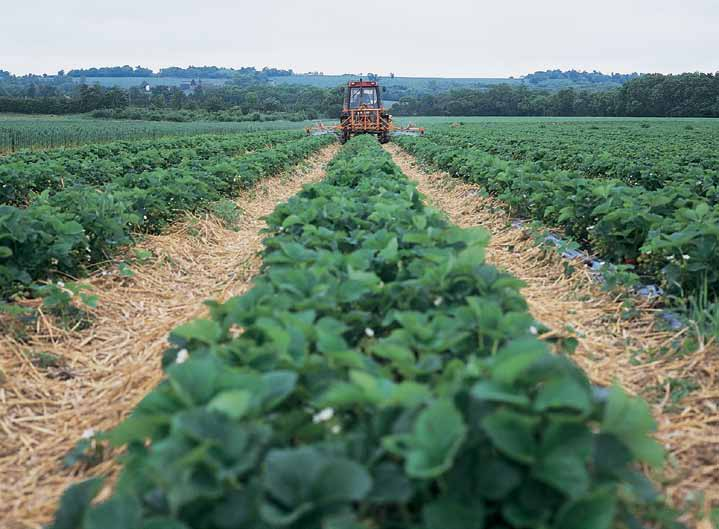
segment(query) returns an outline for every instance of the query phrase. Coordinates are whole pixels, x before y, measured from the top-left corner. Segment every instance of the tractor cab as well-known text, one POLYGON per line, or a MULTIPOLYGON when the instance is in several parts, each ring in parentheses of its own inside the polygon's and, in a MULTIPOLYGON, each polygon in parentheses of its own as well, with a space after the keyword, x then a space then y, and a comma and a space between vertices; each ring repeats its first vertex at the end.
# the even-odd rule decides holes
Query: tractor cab
POLYGON ((380 88, 377 82, 371 81, 357 81, 350 82, 348 88, 345 92, 345 97, 344 108, 347 110, 354 110, 362 108, 375 109, 380 109, 382 106, 380 92, 380 88))

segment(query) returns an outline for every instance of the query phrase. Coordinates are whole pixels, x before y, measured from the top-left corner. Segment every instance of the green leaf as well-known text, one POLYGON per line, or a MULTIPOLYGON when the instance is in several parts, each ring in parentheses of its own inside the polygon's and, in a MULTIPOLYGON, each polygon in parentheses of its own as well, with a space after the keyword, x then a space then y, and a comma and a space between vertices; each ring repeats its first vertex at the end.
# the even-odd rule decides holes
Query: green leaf
POLYGON ((103 435, 113 446, 118 447, 134 441, 144 441, 153 437, 164 427, 169 424, 169 415, 156 415, 132 414, 113 429, 103 435))
POLYGON ((297 224, 304 224, 304 221, 297 215, 292 214, 292 215, 287 216, 282 223, 282 227, 286 228, 297 224))
POLYGON ((250 392, 243 390, 231 390, 222 392, 211 400, 208 405, 209 410, 217 411, 223 413, 229 417, 236 420, 244 416, 250 408, 253 396, 250 392))
POLYGON ((376 355, 400 364, 405 364, 409 363, 414 364, 415 359, 415 355, 412 350, 408 347, 399 343, 394 343, 387 340, 383 340, 372 345, 371 352, 376 355))
POLYGON ((136 274, 135 273, 126 262, 122 262, 118 264, 118 268, 121 276, 126 277, 132 277, 136 274))
POLYGON ((219 323, 213 320, 201 319, 196 319, 186 324, 176 327, 171 334, 182 338, 188 341, 192 340, 196 340, 206 344, 211 344, 215 343, 220 339, 222 332, 219 323))
POLYGON ((570 503, 560 511, 555 527, 558 529, 611 529, 616 511, 616 498, 614 493, 607 489, 604 489, 570 503))
POLYGON ((506 497, 516 489, 522 483, 522 475, 516 467, 500 456, 488 458, 483 463, 478 465, 474 472, 477 483, 477 490, 482 497, 495 501, 501 500, 506 497))
POLYGON ((262 404, 265 409, 270 410, 282 403, 295 389, 298 379, 298 374, 291 371, 273 371, 262 376, 264 387, 261 394, 262 404))
POLYGON ((534 404, 535 408, 539 411, 544 411, 550 409, 573 409, 586 414, 590 413, 592 409, 592 402, 589 388, 582 385, 572 377, 565 376, 560 378, 556 378, 547 382, 543 385, 536 398, 534 404))
POLYGON ((450 400, 436 400, 420 413, 416 420, 412 434, 408 434, 384 437, 383 443, 388 450, 405 456, 405 469, 408 475, 419 478, 432 478, 440 475, 449 469, 452 465, 454 458, 465 438, 467 429, 462 416, 450 400))
POLYGON ((163 517, 154 517, 145 520, 142 525, 142 529, 190 529, 189 527, 180 521, 175 519, 163 517))
POLYGON ((63 494, 61 498, 59 507, 56 513, 51 529, 76 529, 83 526, 82 522, 86 512, 90 506, 91 502, 101 489, 104 479, 95 477, 70 486, 63 494))
POLYGON ((264 491, 272 498, 272 502, 264 502, 261 507, 262 518, 269 523, 282 526, 291 524, 304 515, 327 504, 346 503, 363 499, 371 489, 371 478, 365 469, 357 463, 341 458, 329 456, 312 447, 307 446, 294 449, 272 450, 267 455, 262 479, 264 491))
POLYGON ((117 493, 106 501, 99 504, 91 508, 86 515, 84 520, 83 529, 139 529, 141 525, 142 510, 140 502, 135 496, 127 494, 117 493))
POLYGON ((4 246, 0 246, 0 258, 4 258, 11 257, 13 254, 12 250, 8 247, 4 246))
POLYGON ((526 338, 514 340, 499 351, 495 357, 491 368, 493 377, 497 382, 505 384, 512 384, 525 372, 540 359, 549 354, 546 345, 535 338, 526 338))
POLYGON ((92 308, 96 308, 98 303, 99 297, 96 295, 92 295, 84 293, 80 293, 80 298, 83 304, 87 305, 87 306, 92 308))
POLYGON ((210 356, 198 358, 192 356, 181 364, 175 363, 166 368, 170 383, 179 398, 187 405, 203 405, 214 395, 216 384, 220 370, 216 360, 210 356))
POLYGON ((530 416, 503 409, 501 409, 484 418, 481 422, 483 428, 492 441, 496 449, 511 458, 521 462, 530 464, 534 462, 537 449, 537 444, 534 438, 534 432, 538 419, 530 416))
POLYGON ((384 249, 379 252, 379 257, 388 262, 393 262, 397 260, 398 256, 398 241, 396 237, 393 237, 387 244, 384 249))
POLYGON ((325 354, 347 350, 349 348, 345 340, 342 335, 349 328, 345 324, 333 318, 325 317, 317 321, 315 325, 315 330, 317 334, 317 350, 325 354))
POLYGON ((385 462, 380 464, 373 470, 372 475, 373 487, 366 499, 369 502, 382 504, 407 502, 411 497, 413 493, 413 485, 405 476, 400 466, 390 462, 385 462))
POLYGON ((430 399, 432 395, 431 390, 426 386, 416 382, 410 381, 405 381, 394 386, 390 399, 384 403, 391 406, 401 406, 407 408, 413 407, 422 403, 430 399))
POLYGON ((484 529, 484 524, 485 514, 483 506, 481 502, 475 500, 470 503, 452 498, 444 497, 425 505, 423 509, 423 519, 427 529, 484 529))
POLYGON ((471 394, 476 399, 494 402, 499 402, 516 405, 522 407, 529 407, 530 401, 527 396, 517 391, 513 391, 511 387, 490 380, 479 382, 472 387, 471 394))
POLYGON ((557 451, 545 457, 541 458, 533 468, 532 474, 534 478, 550 485, 562 492, 571 498, 576 498, 581 496, 586 493, 589 487, 590 477, 587 468, 587 463, 579 457, 557 451))
POLYGON ((313 486, 313 494, 318 498, 318 502, 327 503, 357 501, 361 500, 367 495, 371 488, 372 482, 370 475, 362 465, 352 461, 338 458, 328 461, 321 469, 313 486))
POLYGON ((415 227, 420 230, 424 230, 427 226, 427 216, 425 215, 413 215, 412 218, 412 222, 415 227))
POLYGON ((626 445, 638 459, 654 466, 660 466, 664 459, 664 452, 662 448, 649 434, 655 430, 656 426, 652 418, 647 403, 641 399, 628 397, 619 387, 615 386, 610 390, 606 405, 602 425, 602 433, 612 433, 626 445))
POLYGON ((142 529, 190 529, 189 527, 180 521, 175 519, 164 517, 155 517, 144 520, 142 525, 142 529))

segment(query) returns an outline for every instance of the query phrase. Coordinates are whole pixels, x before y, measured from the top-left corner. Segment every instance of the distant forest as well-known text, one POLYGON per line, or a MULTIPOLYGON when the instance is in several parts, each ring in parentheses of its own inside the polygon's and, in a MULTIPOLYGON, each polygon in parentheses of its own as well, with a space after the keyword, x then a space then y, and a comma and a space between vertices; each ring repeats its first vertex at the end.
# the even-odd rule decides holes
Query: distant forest
POLYGON ((225 68, 214 66, 191 66, 187 68, 173 67, 164 68, 155 73, 150 69, 139 66, 133 67, 126 65, 122 66, 70 70, 66 75, 70 77, 124 77, 149 78, 162 78, 173 77, 193 79, 203 78, 210 79, 229 79, 239 76, 246 75, 272 77, 293 75, 294 71, 272 68, 265 68, 258 70, 253 67, 244 67, 239 69, 225 68))
MULTIPOLYGON (((292 83, 292 76, 302 77, 290 70, 245 68, 231 69, 209 66, 182 68, 175 67, 165 68, 156 73, 142 67, 120 66, 74 70, 53 75, 15 76, 0 69, 0 112, 39 114, 72 114, 93 112, 96 117, 182 121, 202 119, 229 121, 259 120, 266 116, 299 120, 337 117, 341 108, 342 86, 324 87, 292 83), (138 78, 137 84, 127 88, 84 82, 86 78, 138 78), (171 78, 184 79, 174 86, 155 85, 145 88, 141 80, 171 78), (202 83, 202 79, 227 79, 225 83, 202 83), (286 78, 282 83, 272 82, 279 77, 286 78)), ((548 70, 533 73, 521 78, 479 87, 420 90, 392 85, 384 95, 388 101, 397 96, 391 113, 406 116, 564 116, 719 117, 719 75, 708 73, 688 73, 676 75, 648 74, 605 74, 598 72, 548 70)))
POLYGON ((572 83, 604 84, 611 83, 618 83, 622 84, 638 77, 642 74, 637 73, 623 74, 616 73, 606 74, 596 71, 591 72, 574 70, 564 71, 556 69, 554 70, 538 71, 528 75, 523 78, 529 85, 537 85, 547 81, 564 81, 572 83))
POLYGON ((687 73, 678 75, 649 74, 636 77, 626 82, 619 88, 602 91, 591 91, 568 88, 557 91, 536 90, 521 86, 496 85, 485 90, 451 90, 441 94, 402 98, 392 109, 393 114, 408 116, 579 116, 632 117, 719 117, 719 74, 687 73))

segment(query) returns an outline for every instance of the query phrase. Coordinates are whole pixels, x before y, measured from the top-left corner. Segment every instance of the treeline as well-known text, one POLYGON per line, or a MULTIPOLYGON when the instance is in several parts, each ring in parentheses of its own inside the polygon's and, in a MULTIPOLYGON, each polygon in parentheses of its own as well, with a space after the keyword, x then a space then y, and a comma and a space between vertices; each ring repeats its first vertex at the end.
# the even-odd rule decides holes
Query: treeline
POLYGON ((239 85, 209 86, 203 85, 189 93, 175 87, 153 87, 150 92, 134 89, 129 90, 132 105, 126 105, 106 108, 123 108, 127 106, 159 110, 176 110, 217 112, 231 110, 239 114, 251 114, 257 112, 265 114, 280 113, 301 113, 310 119, 339 116, 342 104, 342 90, 338 88, 326 89, 304 85, 239 85))
POLYGON ((555 69, 556 70, 537 71, 531 74, 526 75, 523 79, 530 84, 540 84, 549 81, 567 81, 578 84, 604 84, 613 83, 622 84, 628 81, 640 77, 639 73, 622 74, 618 73, 605 74, 601 72, 594 70, 590 72, 574 70, 574 69, 566 71, 555 69))
POLYGON ((214 79, 226 80, 226 84, 234 84, 242 86, 270 84, 270 77, 292 76, 294 71, 267 67, 260 69, 253 67, 244 67, 236 69, 213 66, 191 66, 187 68, 172 67, 164 68, 155 73, 150 69, 139 66, 134 67, 127 65, 123 66, 77 69, 66 72, 61 70, 55 75, 44 74, 40 75, 32 74, 16 76, 7 71, 0 69, 0 97, 44 98, 62 96, 77 97, 78 86, 89 83, 85 79, 105 79, 104 85, 112 84, 112 79, 135 79, 138 89, 143 84, 142 80, 156 80, 151 84, 162 85, 161 79, 176 78, 191 80, 214 79))
POLYGON ((151 69, 140 66, 133 67, 128 65, 123 66, 107 67, 81 69, 75 69, 71 70, 66 74, 62 71, 58 72, 59 77, 65 75, 71 77, 135 77, 140 78, 153 77, 154 73, 151 69))
POLYGON ((687 73, 678 75, 647 74, 627 81, 621 88, 597 92, 567 88, 555 92, 532 89, 522 86, 497 85, 484 90, 470 89, 451 90, 446 93, 403 98, 392 107, 393 114, 408 116, 557 116, 658 117, 719 117, 719 74, 687 73))
MULTIPOLYGON (((226 121, 239 120, 241 116, 257 113, 270 115, 287 114, 283 119, 310 119, 339 116, 342 104, 342 92, 340 88, 326 89, 302 85, 239 85, 210 86, 198 85, 193 91, 186 91, 176 87, 164 86, 153 87, 149 92, 137 87, 126 90, 114 87, 108 88, 97 85, 79 85, 74 96, 47 95, 36 97, 0 97, 0 112, 35 114, 69 114, 108 110, 97 116, 131 119, 155 119, 164 115, 171 121, 189 121, 195 116, 207 117, 207 113, 217 114, 213 120, 226 121), (186 111, 180 113, 170 111, 186 111), (229 111, 219 115, 223 111, 229 111)), ((250 120, 258 120, 253 116, 250 120)))
POLYGON ((22 97, 0 96, 0 112, 31 114, 69 114, 84 113, 103 108, 121 108, 129 106, 130 99, 128 91, 116 87, 104 88, 98 85, 78 85, 75 96, 53 95, 39 95, 35 97, 22 97))
MULTIPOLYGON (((292 75, 294 71, 266 67, 261 70, 251 67, 243 67, 238 69, 213 66, 191 66, 186 68, 174 67, 162 68, 156 73, 150 69, 139 66, 133 67, 128 65, 120 66, 70 70, 66 75, 70 77, 124 77, 157 78, 170 77, 194 79, 202 78, 223 79, 231 79, 238 76, 252 75, 279 76, 287 76, 292 75)), ((61 70, 58 75, 64 74, 61 70)))

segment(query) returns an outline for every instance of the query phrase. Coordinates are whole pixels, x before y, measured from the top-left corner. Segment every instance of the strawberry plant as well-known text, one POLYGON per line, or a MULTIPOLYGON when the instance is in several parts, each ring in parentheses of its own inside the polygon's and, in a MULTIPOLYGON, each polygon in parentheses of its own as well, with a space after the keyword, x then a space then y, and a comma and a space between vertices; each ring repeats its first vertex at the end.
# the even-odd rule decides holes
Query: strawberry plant
MULTIPOLYGON (((400 145, 424 162, 445 170, 453 175, 478 184, 505 203, 513 214, 539 220, 550 226, 561 227, 567 235, 584 247, 617 264, 637 264, 637 271, 646 279, 660 282, 668 291, 690 294, 706 286, 714 296, 719 293, 719 277, 712 272, 719 257, 716 234, 716 213, 708 213, 717 207, 716 188, 703 180, 694 180, 699 170, 694 162, 684 178, 666 179, 659 184, 646 187, 622 173, 623 180, 615 178, 610 170, 593 175, 566 168, 567 164, 548 162, 548 154, 542 150, 541 162, 505 160, 485 151, 491 151, 486 139, 475 130, 440 132, 425 138, 399 138, 400 145), (662 259, 677 259, 689 254, 692 264, 678 269, 675 262, 664 266, 662 259), (691 220, 697 210, 703 210, 701 225, 691 220), (652 251, 661 255, 659 262, 650 256, 652 251)), ((706 163, 707 174, 717 171, 712 164, 706 163)), ((532 146, 522 145, 522 149, 531 150, 532 146)))
POLYGON ((214 202, 255 184, 259 179, 287 169, 332 140, 325 137, 282 142, 270 149, 262 149, 236 158, 224 157, 222 162, 213 160, 145 171, 137 173, 129 172, 116 177, 99 187, 77 182, 61 190, 46 189, 26 207, 0 206, 0 295, 5 297, 27 288, 33 282, 62 274, 76 277, 86 272, 91 265, 105 260, 121 247, 131 243, 135 232, 157 232, 184 212, 206 209, 214 202))
POLYGON ((566 356, 553 352, 531 332, 535 324, 519 291, 520 281, 483 262, 488 233, 480 229, 459 229, 424 203, 421 196, 371 137, 352 139, 331 164, 324 182, 310 185, 269 215, 263 267, 251 290, 224 303, 209 302, 210 316, 175 328, 163 360, 165 377, 122 424, 95 440, 126 448, 121 475, 110 498, 91 504, 103 483, 99 477, 78 484, 65 491, 53 528, 187 528, 395 529, 505 528, 607 529, 619 525, 641 527, 646 511, 662 502, 637 464, 661 465, 664 452, 650 436, 654 426, 646 404, 614 388, 598 388, 566 356))
POLYGON ((2 158, 0 165, 0 204, 24 206, 33 200, 34 195, 46 191, 51 193, 77 185, 100 187, 128 174, 138 174, 148 171, 178 167, 195 168, 200 165, 211 166, 220 163, 225 159, 301 138, 301 132, 272 132, 244 134, 227 137, 221 136, 205 136, 155 141, 123 142, 89 145, 74 149, 62 149, 39 152, 26 152, 2 158))

